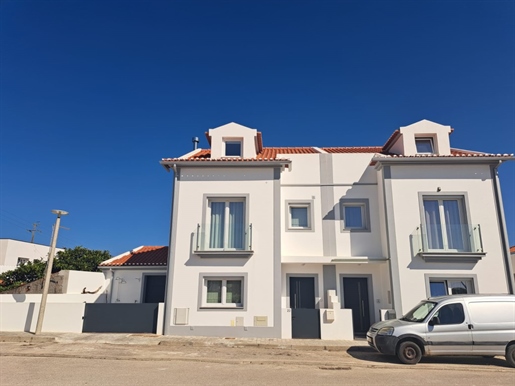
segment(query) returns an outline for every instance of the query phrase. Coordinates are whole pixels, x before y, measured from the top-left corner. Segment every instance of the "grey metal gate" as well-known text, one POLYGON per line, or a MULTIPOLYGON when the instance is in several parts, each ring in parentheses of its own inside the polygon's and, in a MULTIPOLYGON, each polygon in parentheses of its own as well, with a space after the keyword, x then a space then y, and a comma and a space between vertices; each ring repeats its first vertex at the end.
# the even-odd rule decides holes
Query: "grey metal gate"
POLYGON ((157 329, 158 303, 142 303, 134 304, 130 303, 126 304, 114 303, 86 303, 85 310, 83 328, 82 332, 107 333, 156 333, 157 329))
POLYGON ((292 309, 292 338, 297 339, 321 339, 320 328, 320 309, 302 309, 292 309))

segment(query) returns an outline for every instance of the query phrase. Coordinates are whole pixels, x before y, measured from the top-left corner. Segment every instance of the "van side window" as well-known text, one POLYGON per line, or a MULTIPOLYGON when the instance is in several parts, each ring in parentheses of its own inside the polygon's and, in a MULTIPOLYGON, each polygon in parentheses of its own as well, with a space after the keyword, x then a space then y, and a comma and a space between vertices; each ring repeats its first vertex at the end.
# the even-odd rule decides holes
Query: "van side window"
POLYGON ((463 306, 459 303, 452 304, 446 305, 441 308, 436 312, 435 316, 438 317, 440 325, 459 324, 463 323, 465 319, 464 314, 463 306))

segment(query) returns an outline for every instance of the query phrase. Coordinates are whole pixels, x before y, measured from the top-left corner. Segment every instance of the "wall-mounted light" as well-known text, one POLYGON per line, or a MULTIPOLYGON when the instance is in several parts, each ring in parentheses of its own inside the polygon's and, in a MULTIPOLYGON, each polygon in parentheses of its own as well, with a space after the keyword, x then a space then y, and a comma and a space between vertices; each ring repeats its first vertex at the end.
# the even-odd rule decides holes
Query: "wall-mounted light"
POLYGON ((437 192, 441 192, 441 187, 437 187, 437 192))

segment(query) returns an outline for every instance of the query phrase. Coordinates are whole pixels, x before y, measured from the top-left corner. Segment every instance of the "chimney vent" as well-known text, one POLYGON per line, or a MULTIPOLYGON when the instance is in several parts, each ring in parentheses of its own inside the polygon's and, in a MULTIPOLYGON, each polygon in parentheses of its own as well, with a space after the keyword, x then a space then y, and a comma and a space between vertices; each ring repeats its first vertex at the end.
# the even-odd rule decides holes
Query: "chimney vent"
POLYGON ((192 138, 193 146, 193 150, 196 150, 198 147, 199 139, 198 137, 194 137, 192 138))

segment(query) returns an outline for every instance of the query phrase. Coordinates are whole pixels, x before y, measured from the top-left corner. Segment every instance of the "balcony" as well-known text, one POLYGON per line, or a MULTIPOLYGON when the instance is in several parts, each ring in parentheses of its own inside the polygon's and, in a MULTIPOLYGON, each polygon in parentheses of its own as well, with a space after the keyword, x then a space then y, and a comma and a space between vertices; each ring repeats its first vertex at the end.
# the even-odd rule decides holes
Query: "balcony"
POLYGON ((432 224, 429 226, 422 224, 410 235, 411 242, 414 255, 422 257, 425 261, 432 262, 476 262, 486 255, 483 248, 480 224, 471 225, 473 224, 442 225, 432 224))
POLYGON ((197 229, 193 236, 193 253, 201 257, 205 257, 222 258, 226 257, 235 258, 247 258, 253 255, 252 244, 252 223, 239 230, 224 232, 224 230, 217 232, 216 236, 210 234, 211 229, 205 225, 197 224, 197 229))

